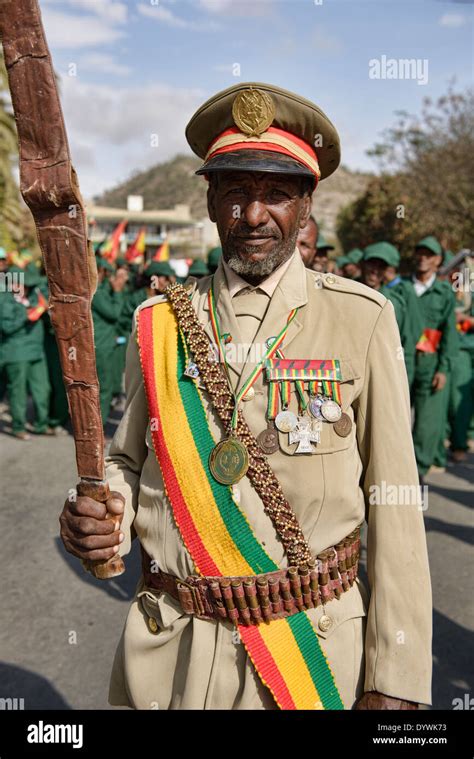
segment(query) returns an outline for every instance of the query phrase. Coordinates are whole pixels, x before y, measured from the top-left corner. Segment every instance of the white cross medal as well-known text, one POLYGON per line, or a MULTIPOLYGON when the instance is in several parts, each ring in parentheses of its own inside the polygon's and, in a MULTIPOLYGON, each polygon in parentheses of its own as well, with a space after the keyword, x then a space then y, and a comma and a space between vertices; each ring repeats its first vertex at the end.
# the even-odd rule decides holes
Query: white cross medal
POLYGON ((315 450, 312 443, 318 444, 320 442, 321 422, 315 422, 307 415, 299 416, 296 428, 293 431, 289 432, 289 444, 299 443, 295 453, 296 454, 311 453, 315 450))

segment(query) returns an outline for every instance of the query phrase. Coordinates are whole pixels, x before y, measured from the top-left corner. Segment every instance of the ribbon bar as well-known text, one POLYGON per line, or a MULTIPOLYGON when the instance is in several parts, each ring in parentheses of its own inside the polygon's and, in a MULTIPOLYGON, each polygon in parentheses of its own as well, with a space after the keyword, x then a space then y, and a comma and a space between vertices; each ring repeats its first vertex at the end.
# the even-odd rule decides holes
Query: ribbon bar
POLYGON ((335 359, 326 360, 314 359, 296 359, 270 358, 265 361, 265 367, 266 377, 268 381, 296 380, 310 381, 315 380, 323 380, 340 381, 342 379, 339 360, 335 359))

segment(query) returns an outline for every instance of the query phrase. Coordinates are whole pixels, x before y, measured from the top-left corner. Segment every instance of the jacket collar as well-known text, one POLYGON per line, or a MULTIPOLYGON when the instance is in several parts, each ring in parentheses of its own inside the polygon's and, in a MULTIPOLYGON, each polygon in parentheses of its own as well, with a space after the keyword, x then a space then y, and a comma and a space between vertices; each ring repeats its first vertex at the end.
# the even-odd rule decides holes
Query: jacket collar
MULTIPOLYGON (((307 304, 308 300, 307 289, 307 272, 298 250, 291 260, 290 264, 281 278, 272 296, 265 316, 254 339, 254 344, 264 344, 268 338, 276 336, 285 325, 290 312, 295 308, 300 308, 307 304)), ((221 262, 213 278, 214 293, 216 300, 216 307, 221 333, 230 333, 234 344, 242 343, 242 339, 233 308, 222 263, 221 262)), ((254 363, 239 360, 239 350, 236 354, 237 360, 229 364, 232 377, 238 391, 255 367, 254 363)), ((290 325, 282 346, 283 350, 291 343, 303 327, 299 312, 290 325)), ((209 315, 207 293, 202 306, 208 317, 204 329, 209 338, 214 341, 213 333, 209 315)))

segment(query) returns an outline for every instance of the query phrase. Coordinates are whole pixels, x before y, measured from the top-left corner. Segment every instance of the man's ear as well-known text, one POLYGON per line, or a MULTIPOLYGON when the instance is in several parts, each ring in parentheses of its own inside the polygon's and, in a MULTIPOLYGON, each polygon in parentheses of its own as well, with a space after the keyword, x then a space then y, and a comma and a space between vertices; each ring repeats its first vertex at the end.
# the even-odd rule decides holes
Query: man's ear
POLYGON ((215 187, 213 182, 210 182, 208 187, 207 194, 207 203, 208 213, 209 217, 212 222, 216 222, 215 201, 215 187))
POLYGON ((303 229, 306 225, 308 221, 311 214, 312 206, 312 195, 309 193, 305 193, 302 200, 302 205, 299 224, 300 229, 303 229))

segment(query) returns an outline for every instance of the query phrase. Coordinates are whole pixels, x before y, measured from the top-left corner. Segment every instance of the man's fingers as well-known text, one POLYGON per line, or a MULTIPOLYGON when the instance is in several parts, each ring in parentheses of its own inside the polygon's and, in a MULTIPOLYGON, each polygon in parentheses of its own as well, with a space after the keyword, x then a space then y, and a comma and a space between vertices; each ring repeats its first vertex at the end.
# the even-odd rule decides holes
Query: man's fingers
POLYGON ((92 517, 98 520, 102 520, 106 518, 107 509, 106 504, 94 500, 86 496, 78 496, 76 500, 68 502, 70 512, 78 516, 88 517, 92 517))
POLYGON ((64 544, 68 552, 77 557, 89 561, 104 561, 113 557, 118 552, 118 546, 100 549, 91 550, 89 551, 76 547, 74 543, 67 538, 64 538, 64 544))
POLYGON ((125 505, 125 498, 119 493, 113 490, 110 494, 110 498, 107 500, 106 505, 107 511, 111 514, 121 517, 123 516, 125 505))
POLYGON ((95 519, 91 517, 82 517, 69 514, 67 518, 67 523, 71 531, 78 534, 79 536, 94 535, 108 535, 113 533, 116 529, 116 520, 112 518, 100 520, 95 519))
POLYGON ((99 549, 110 548, 120 544, 123 540, 123 535, 117 531, 111 535, 97 535, 79 536, 73 533, 69 534, 68 538, 74 547, 79 550, 90 552, 99 549))

